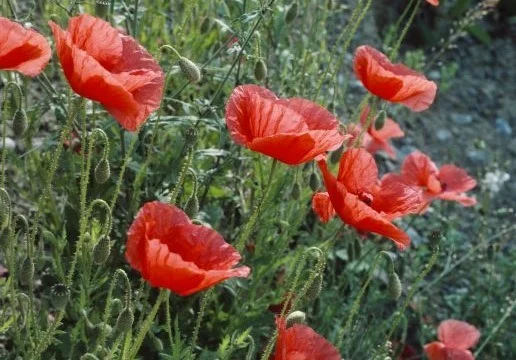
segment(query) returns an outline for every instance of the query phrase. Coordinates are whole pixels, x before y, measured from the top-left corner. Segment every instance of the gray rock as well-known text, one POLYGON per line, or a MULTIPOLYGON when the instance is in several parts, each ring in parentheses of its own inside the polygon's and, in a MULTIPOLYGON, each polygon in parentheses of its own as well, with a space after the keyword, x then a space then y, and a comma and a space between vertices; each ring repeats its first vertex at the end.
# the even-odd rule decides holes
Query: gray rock
POLYGON ((473 119, 473 116, 469 114, 465 114, 453 113, 451 116, 453 122, 454 122, 459 125, 466 125, 472 123, 473 119))
MULTIPOLYGON (((8 137, 6 137, 5 142, 6 149, 10 150, 14 150, 16 146, 16 144, 14 140, 8 137)), ((0 140, 0 149, 4 148, 3 147, 3 142, 1 138, 0 140)))
POLYGON ((506 119, 500 117, 496 119, 495 123, 496 131, 500 134, 504 136, 510 137, 512 134, 512 127, 511 127, 506 119))
POLYGON ((437 139, 444 142, 445 141, 449 140, 452 136, 452 134, 449 130, 445 129, 439 129, 436 133, 436 135, 437 139))
POLYGON ((468 150, 467 155, 468 159, 474 163, 476 165, 483 165, 487 164, 488 160, 488 156, 485 150, 468 150))

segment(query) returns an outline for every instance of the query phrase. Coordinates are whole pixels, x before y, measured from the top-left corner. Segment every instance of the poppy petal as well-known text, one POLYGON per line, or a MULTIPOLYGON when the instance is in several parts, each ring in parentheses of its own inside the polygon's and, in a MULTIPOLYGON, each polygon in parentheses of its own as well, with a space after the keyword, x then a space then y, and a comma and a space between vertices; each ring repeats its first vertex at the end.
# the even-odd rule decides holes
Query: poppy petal
POLYGON ((401 181, 401 177, 396 175, 392 176, 384 176, 382 179, 380 189, 375 195, 371 206, 378 212, 383 212, 390 220, 410 214, 410 213, 415 214, 419 212, 424 203, 421 190, 417 187, 407 185, 401 181))
POLYGON ((401 174, 407 184, 425 187, 428 185, 429 179, 431 175, 435 175, 438 173, 438 169, 434 162, 426 155, 418 151, 414 151, 406 157, 402 165, 401 174))
POLYGON ((468 350, 457 349, 453 348, 446 348, 446 360, 475 360, 475 358, 472 353, 468 350))
POLYGON ((443 200, 454 201, 460 203, 462 206, 467 207, 473 206, 477 204, 477 201, 475 197, 469 197, 463 194, 456 193, 452 192, 443 192, 437 196, 438 198, 443 200))
POLYGON ((344 152, 340 160, 339 171, 337 179, 338 181, 343 183, 347 191, 357 195, 365 192, 372 193, 378 177, 378 170, 374 159, 371 154, 364 149, 358 148, 352 148, 344 152))
POLYGON ((429 360, 447 360, 446 348, 444 344, 440 342, 435 341, 424 346, 424 350, 429 360))
POLYGON ((472 189, 476 186, 476 180, 469 176, 465 170, 454 165, 448 164, 444 164, 439 170, 439 174, 438 176, 441 183, 445 185, 445 191, 457 192, 461 193, 466 192, 472 189))
POLYGON ((49 62, 51 55, 51 49, 46 39, 40 34, 34 30, 26 28, 19 24, 4 17, 0 17, 0 70, 12 70, 17 71, 29 77, 34 77, 40 74, 49 62))
POLYGON ((438 6, 439 4, 439 0, 426 0, 428 3, 434 6, 438 6))
POLYGON ((252 150, 269 156, 289 165, 296 165, 305 162, 307 158, 306 155, 314 152, 315 142, 308 132, 301 135, 285 134, 281 134, 268 137, 257 138, 248 144, 248 147, 252 150), (297 149, 293 152, 285 151, 286 148, 297 149))
POLYGON ((328 192, 320 192, 314 194, 312 198, 312 207, 313 211, 317 214, 321 222, 326 223, 330 220, 335 216, 335 210, 332 204, 328 192))
POLYGON ((451 319, 441 322, 438 328, 438 339, 448 347, 459 349, 466 350, 476 345, 480 337, 480 333, 478 329, 472 325, 462 321, 451 319))

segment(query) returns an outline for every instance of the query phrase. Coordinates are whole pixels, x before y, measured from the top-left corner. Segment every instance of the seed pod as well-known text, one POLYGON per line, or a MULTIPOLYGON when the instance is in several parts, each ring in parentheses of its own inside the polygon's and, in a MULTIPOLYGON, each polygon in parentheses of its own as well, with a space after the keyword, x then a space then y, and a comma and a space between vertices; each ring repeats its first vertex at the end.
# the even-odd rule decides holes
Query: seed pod
POLYGON ((93 354, 91 353, 86 353, 80 357, 80 360, 99 360, 99 358, 93 354))
POLYGON ((193 193, 188 199, 185 206, 185 212, 191 219, 196 217, 199 211, 199 201, 196 193, 193 193))
POLYGON ((12 126, 13 132, 15 137, 19 138, 20 137, 24 134, 28 127, 28 123, 27 116, 24 110, 20 109, 15 112, 12 122, 12 126))
POLYGON ((184 76, 192 83, 198 83, 201 79, 202 78, 200 70, 196 64, 189 59, 185 57, 181 56, 178 61, 180 68, 183 73, 184 76))
POLYGON ((267 67, 265 61, 262 59, 258 59, 256 63, 255 62, 254 72, 255 78, 257 81, 261 81, 265 79, 267 75, 267 67))
POLYGON ((202 22, 200 28, 200 33, 203 34, 207 33, 211 28, 212 23, 209 17, 205 17, 202 22))
POLYGON ((338 148, 338 149, 331 153, 330 158, 330 162, 334 164, 340 161, 340 159, 344 149, 343 150, 343 146, 342 146, 338 148))
POLYGON ((61 283, 58 283, 53 286, 51 290, 51 301, 53 306, 58 310, 59 310, 63 309, 66 305, 68 301, 70 292, 67 286, 61 283))
POLYGON ((93 260, 95 264, 100 265, 106 262, 110 254, 111 246, 111 242, 109 236, 103 235, 99 240, 97 244, 94 246, 93 251, 93 260))
POLYGON ((297 2, 293 2, 290 6, 286 12, 285 17, 285 22, 288 24, 292 23, 296 18, 298 14, 298 4, 297 2))
POLYGON ((391 298, 395 300, 399 298, 401 296, 402 290, 402 285, 399 277, 397 273, 395 272, 390 272, 388 276, 388 293, 391 298))
POLYGON ((320 186, 320 182, 318 177, 316 173, 314 172, 310 175, 309 185, 312 191, 314 191, 314 192, 318 190, 320 186))
POLYGON ((313 301, 318 298, 319 295, 322 289, 323 282, 323 278, 319 273, 314 279, 312 283, 307 290, 306 295, 307 300, 309 301, 313 301))
POLYGON ((301 189, 299 183, 295 182, 293 186, 291 191, 291 195, 294 200, 298 200, 300 197, 301 193, 301 189))
POLYGON ((115 328, 118 333, 124 333, 130 329, 131 329, 132 325, 134 321, 134 315, 131 309, 127 307, 122 310, 122 311, 119 315, 116 322, 115 328))
POLYGON ((33 280, 34 273, 35 269, 34 263, 31 259, 27 258, 25 258, 21 266, 19 278, 22 285, 26 285, 30 284, 33 280))
POLYGON ((288 328, 293 325, 296 324, 302 324, 304 323, 306 319, 306 315, 304 312, 300 311, 294 311, 287 316, 286 321, 286 327, 288 328))
POLYGON ((100 18, 105 18, 108 13, 109 9, 110 1, 108 0, 96 0, 95 3, 95 15, 100 18))
POLYGON ((105 158, 102 158, 97 165, 95 169, 95 179, 99 184, 103 184, 109 180, 111 174, 109 161, 105 158))
POLYGON ((197 129, 194 127, 189 127, 185 132, 185 142, 188 147, 190 147, 194 145, 197 139, 198 133, 197 129))
POLYGON ((378 115, 376 119, 374 124, 375 130, 379 131, 380 130, 384 127, 387 115, 385 111, 383 110, 381 110, 378 115))

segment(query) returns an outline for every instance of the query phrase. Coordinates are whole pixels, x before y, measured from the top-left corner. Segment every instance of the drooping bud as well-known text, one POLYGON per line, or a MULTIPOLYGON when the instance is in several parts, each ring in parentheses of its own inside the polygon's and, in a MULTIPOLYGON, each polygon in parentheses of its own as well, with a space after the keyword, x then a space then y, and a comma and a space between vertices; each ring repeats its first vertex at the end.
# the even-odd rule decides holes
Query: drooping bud
POLYGON ((99 184, 103 184, 107 181, 109 180, 111 173, 109 161, 108 162, 107 158, 102 158, 97 165, 95 169, 95 179, 99 184))
POLYGON ((212 24, 211 20, 209 17, 205 17, 202 22, 200 28, 200 33, 203 34, 207 33, 211 28, 212 24))
POLYGON ((192 61, 186 57, 180 56, 178 61, 180 68, 183 73, 184 76, 192 83, 198 83, 201 79, 202 78, 200 70, 196 64, 192 61))
POLYGON ((0 188, 0 230, 4 229, 8 224, 11 212, 11 205, 10 198, 7 192, 4 188, 0 188))
POLYGON ((344 149, 343 150, 343 145, 336 150, 331 153, 330 158, 330 162, 334 164, 340 161, 340 159, 344 149))
POLYGON ((111 248, 111 242, 109 236, 103 235, 94 247, 92 256, 95 264, 100 265, 106 262, 110 254, 111 248))
POLYGON ((28 127, 28 123, 27 116, 24 110, 22 109, 18 109, 14 114, 12 122, 12 127, 14 135, 14 136, 18 138, 23 136, 28 127))
POLYGON ((66 305, 68 301, 70 292, 67 286, 61 283, 58 283, 53 286, 51 290, 51 301, 53 306, 58 310, 59 310, 63 309, 66 305))
POLYGON ((316 192, 319 188, 320 186, 320 182, 318 177, 316 173, 314 172, 310 175, 309 185, 312 191, 316 192))
POLYGON ((301 193, 301 189, 299 183, 295 182, 293 186, 291 191, 291 195, 294 200, 298 200, 300 197, 301 193))
POLYGON ((193 126, 186 129, 185 134, 185 142, 188 147, 190 147, 194 145, 197 139, 198 133, 197 129, 193 126))
POLYGON ((108 0, 96 0, 95 3, 95 14, 97 17, 102 18, 104 19, 108 13, 109 9, 110 1, 108 0))
POLYGON ((124 333, 130 329, 131 329, 132 325, 134 321, 134 315, 131 309, 127 307, 122 310, 122 311, 119 315, 116 322, 115 328, 118 333, 124 333))
POLYGON ((22 285, 26 285, 30 284, 33 280, 34 273, 35 269, 34 263, 31 259, 26 257, 23 262, 21 267, 20 272, 19 278, 22 285))
POLYGON ((402 285, 399 277, 397 273, 395 272, 390 272, 388 276, 388 292, 390 297, 395 300, 399 298, 401 296, 402 290, 402 285))
POLYGON ((261 81, 265 79, 267 75, 267 68, 266 64, 264 60, 260 58, 260 59, 257 60, 255 64, 254 71, 255 78, 257 81, 261 81))
POLYGON ((185 212, 191 219, 196 217, 199 211, 199 201, 196 193, 193 193, 188 199, 185 206, 185 212))
POLYGON ((304 312, 300 311, 294 311, 287 316, 286 321, 286 327, 288 328, 293 325, 296 324, 301 324, 305 323, 306 318, 306 314, 304 312))
POLYGON ((288 24, 292 23, 296 18, 298 14, 298 4, 297 2, 293 2, 288 9, 285 14, 285 22, 288 24))
POLYGON ((322 289, 323 282, 323 278, 319 273, 314 279, 312 283, 308 288, 306 293, 306 297, 308 301, 313 301, 318 298, 319 295, 322 289))
POLYGON ((379 131, 380 130, 384 127, 387 115, 385 111, 383 110, 381 110, 378 115, 376 119, 374 124, 375 128, 375 130, 379 131))

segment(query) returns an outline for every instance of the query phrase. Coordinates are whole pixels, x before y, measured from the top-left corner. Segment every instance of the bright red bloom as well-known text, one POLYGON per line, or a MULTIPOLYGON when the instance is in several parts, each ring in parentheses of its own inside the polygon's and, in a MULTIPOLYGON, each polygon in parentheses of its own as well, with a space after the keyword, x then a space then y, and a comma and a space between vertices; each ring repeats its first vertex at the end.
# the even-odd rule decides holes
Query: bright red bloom
POLYGON ((434 6, 438 6, 439 4, 439 0, 426 0, 428 3, 434 6))
POLYGON ((51 49, 46 39, 39 33, 31 29, 26 29, 21 25, 4 17, 0 17, 0 70, 12 70, 17 71, 29 77, 34 77, 40 74, 48 63, 51 56, 51 49))
POLYGON ((476 199, 473 197, 468 197, 464 193, 472 189, 476 186, 476 181, 467 174, 465 170, 451 164, 447 164, 438 169, 434 162, 426 155, 418 151, 415 151, 407 156, 402 165, 401 176, 389 174, 388 177, 397 177, 402 181, 409 185, 417 186, 422 189, 424 198, 427 204, 432 200, 436 198, 444 200, 449 200, 458 202, 464 206, 472 206, 476 204, 476 199))
POLYGON ((417 112, 425 110, 433 103, 436 95, 437 87, 435 83, 426 79, 424 75, 410 69, 402 64, 392 64, 386 56, 377 50, 369 46, 361 46, 355 51, 354 66, 354 70, 357 77, 367 89, 371 93, 387 101, 395 103, 400 103, 417 112))
POLYGON ((233 140, 237 143, 257 152, 262 153, 290 165, 296 165, 307 162, 328 151, 336 150, 347 137, 340 134, 338 130, 339 122, 329 111, 314 103, 302 98, 280 99, 272 92, 262 87, 254 85, 243 85, 234 89, 226 106, 226 122, 233 140))
POLYGON ((312 207, 313 211, 317 214, 321 222, 326 223, 335 216, 335 210, 332 204, 328 192, 318 192, 313 195, 312 200, 312 207))
POLYGON ((287 329, 286 324, 286 319, 277 316, 276 323, 278 330, 278 335, 275 353, 272 359, 275 360, 342 360, 338 351, 334 346, 308 326, 300 324, 295 324, 287 329))
POLYGON ((69 26, 67 32, 54 23, 49 21, 55 39, 57 51, 64 73, 71 87, 77 94, 102 104, 111 115, 128 131, 135 131, 160 104, 164 83, 164 76, 160 67, 150 54, 131 37, 122 34, 105 21, 87 14, 83 14, 69 19, 69 26))
POLYGON ((193 224, 185 213, 175 206, 154 201, 145 204, 136 217, 128 232, 127 249, 125 255, 127 260, 132 267, 140 272, 143 278, 150 282, 152 286, 166 288, 182 296, 190 295, 215 285, 231 277, 247 277, 251 270, 246 266, 233 268, 241 258, 239 253, 230 245, 225 242, 221 235, 209 227, 193 224))
POLYGON ((398 124, 390 118, 385 119, 384 126, 379 130, 375 129, 376 116, 371 122, 366 131, 362 133, 362 129, 367 125, 368 116, 370 112, 370 108, 366 106, 361 113, 360 120, 361 124, 350 124, 347 129, 352 138, 348 140, 348 144, 353 144, 360 135, 362 135, 362 141, 358 145, 363 147, 372 154, 374 154, 379 151, 383 151, 388 154, 391 158, 396 159, 396 153, 390 142, 390 139, 403 137, 405 135, 398 124))
POLYGON ((378 170, 372 155, 362 148, 352 148, 343 153, 340 162, 337 179, 331 174, 325 160, 320 160, 319 164, 331 202, 336 212, 345 223, 355 228, 360 232, 373 232, 392 239, 400 249, 405 249, 410 243, 410 238, 405 232, 394 225, 391 221, 396 218, 412 213, 416 213, 421 206, 422 200, 418 189, 407 185, 399 181, 388 179, 378 184, 378 170))
POLYGON ((438 337, 440 341, 436 341, 425 345, 424 350, 430 360, 473 360, 475 359, 472 353, 468 350, 476 345, 480 337, 480 332, 473 326, 465 322, 451 319, 442 322, 438 328, 438 337))

